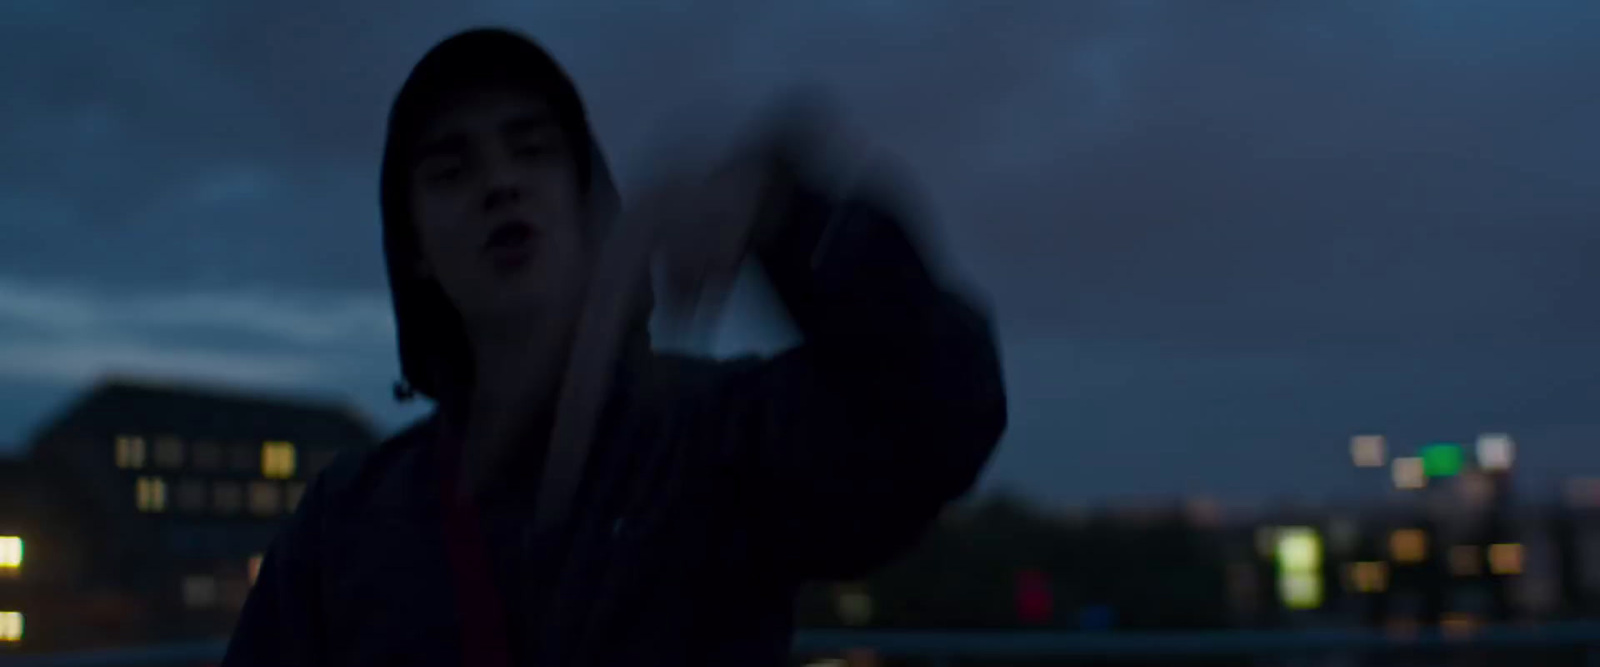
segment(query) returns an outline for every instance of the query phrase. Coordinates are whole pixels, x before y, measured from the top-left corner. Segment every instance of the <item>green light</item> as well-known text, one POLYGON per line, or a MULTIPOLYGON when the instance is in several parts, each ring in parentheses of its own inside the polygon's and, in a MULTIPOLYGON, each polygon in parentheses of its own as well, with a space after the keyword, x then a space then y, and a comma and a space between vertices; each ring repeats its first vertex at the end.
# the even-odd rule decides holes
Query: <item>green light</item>
POLYGON ((1425 474, 1429 477, 1446 477, 1453 476, 1459 473, 1463 465, 1463 451, 1459 445, 1444 443, 1430 444, 1422 449, 1421 454, 1423 461, 1425 474))

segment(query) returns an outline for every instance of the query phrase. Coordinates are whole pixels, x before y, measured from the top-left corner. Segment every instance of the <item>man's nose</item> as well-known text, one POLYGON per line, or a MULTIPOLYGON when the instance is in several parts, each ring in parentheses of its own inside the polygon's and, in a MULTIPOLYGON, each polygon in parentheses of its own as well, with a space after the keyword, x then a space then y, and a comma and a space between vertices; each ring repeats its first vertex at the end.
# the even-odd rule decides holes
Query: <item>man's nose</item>
POLYGON ((525 194, 510 163, 503 159, 495 159, 486 165, 483 207, 485 211, 494 211, 518 203, 525 194))

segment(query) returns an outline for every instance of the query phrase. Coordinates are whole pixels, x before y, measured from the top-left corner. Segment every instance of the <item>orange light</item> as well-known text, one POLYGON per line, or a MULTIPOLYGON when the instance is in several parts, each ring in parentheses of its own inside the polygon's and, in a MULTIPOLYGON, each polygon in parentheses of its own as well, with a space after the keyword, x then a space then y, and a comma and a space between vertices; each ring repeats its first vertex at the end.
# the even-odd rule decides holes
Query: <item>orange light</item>
POLYGON ((249 584, 254 585, 257 580, 264 558, 264 554, 254 554, 249 559, 247 567, 248 577, 249 584))
POLYGON ((1379 561, 1353 562, 1347 565, 1347 572, 1348 584, 1354 591, 1362 593, 1377 593, 1385 591, 1388 586, 1389 573, 1387 564, 1379 561))
POLYGON ((1491 573, 1498 575, 1517 575, 1522 574, 1524 567, 1524 550, 1522 545, 1513 543, 1491 545, 1488 552, 1488 557, 1491 573))
POLYGON ((1411 564, 1419 563, 1426 559, 1428 548, 1428 538, 1426 533, 1420 529, 1410 528, 1394 530, 1391 534, 1389 542, 1391 557, 1396 563, 1411 564))

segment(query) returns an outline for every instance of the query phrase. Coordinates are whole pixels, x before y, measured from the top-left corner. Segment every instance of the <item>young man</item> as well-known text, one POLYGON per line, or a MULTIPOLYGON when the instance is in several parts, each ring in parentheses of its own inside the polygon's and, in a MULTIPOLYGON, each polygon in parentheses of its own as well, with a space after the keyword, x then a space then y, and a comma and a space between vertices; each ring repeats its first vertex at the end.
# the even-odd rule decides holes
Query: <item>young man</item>
POLYGON ((512 32, 476 29, 445 40, 416 66, 392 108, 381 181, 384 233, 404 377, 413 389, 437 401, 436 413, 372 451, 344 457, 320 475, 266 557, 224 661, 225 665, 781 665, 787 658, 796 588, 809 579, 859 576, 907 547, 946 503, 968 490, 1005 428, 1005 404, 994 343, 984 318, 933 279, 887 200, 864 194, 837 199, 824 193, 791 140, 756 145, 726 176, 664 189, 654 231, 617 214, 617 196, 571 81, 539 47, 512 32), (747 255, 760 262, 804 338, 799 347, 771 359, 722 363, 654 354, 648 341, 648 273, 637 270, 647 250, 669 265, 678 294, 747 255))

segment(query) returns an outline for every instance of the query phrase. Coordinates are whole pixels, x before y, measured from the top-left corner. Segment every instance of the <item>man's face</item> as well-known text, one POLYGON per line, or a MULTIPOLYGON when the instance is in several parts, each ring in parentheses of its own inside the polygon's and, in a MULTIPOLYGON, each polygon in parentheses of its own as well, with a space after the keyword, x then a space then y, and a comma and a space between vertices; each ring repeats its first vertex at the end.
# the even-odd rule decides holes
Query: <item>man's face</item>
POLYGON ((580 231, 584 215, 574 152, 584 148, 570 145, 551 107, 537 94, 506 87, 475 90, 448 104, 423 127, 411 161, 410 184, 412 218, 421 246, 421 265, 416 270, 436 280, 470 326, 510 318, 547 316, 579 292, 586 262, 580 231))

